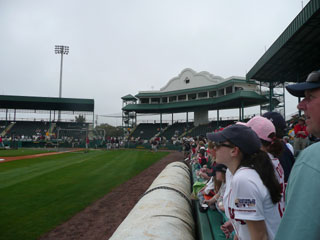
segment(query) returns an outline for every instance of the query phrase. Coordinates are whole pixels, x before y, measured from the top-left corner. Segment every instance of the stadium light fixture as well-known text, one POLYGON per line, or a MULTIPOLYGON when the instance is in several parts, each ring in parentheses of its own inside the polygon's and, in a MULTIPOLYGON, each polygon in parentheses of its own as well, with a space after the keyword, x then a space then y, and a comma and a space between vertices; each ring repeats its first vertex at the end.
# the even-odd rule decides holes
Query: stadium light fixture
MULTIPOLYGON (((63 62, 63 55, 68 55, 69 51, 69 46, 57 45, 55 45, 55 54, 60 54, 61 56, 60 73, 60 77, 59 94, 59 98, 63 97, 62 96, 62 78, 63 62)), ((59 111, 58 119, 60 122, 61 118, 61 111, 59 111)))

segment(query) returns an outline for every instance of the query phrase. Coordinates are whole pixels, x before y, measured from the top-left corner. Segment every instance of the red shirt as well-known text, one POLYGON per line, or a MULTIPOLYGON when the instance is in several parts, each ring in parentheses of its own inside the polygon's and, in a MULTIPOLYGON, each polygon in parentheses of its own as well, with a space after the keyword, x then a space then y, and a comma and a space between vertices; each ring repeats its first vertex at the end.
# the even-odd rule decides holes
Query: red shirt
POLYGON ((295 137, 300 138, 306 138, 308 136, 308 132, 306 131, 306 127, 305 125, 301 126, 300 124, 296 124, 294 127, 295 137), (298 134, 299 131, 304 131, 306 135, 298 134))

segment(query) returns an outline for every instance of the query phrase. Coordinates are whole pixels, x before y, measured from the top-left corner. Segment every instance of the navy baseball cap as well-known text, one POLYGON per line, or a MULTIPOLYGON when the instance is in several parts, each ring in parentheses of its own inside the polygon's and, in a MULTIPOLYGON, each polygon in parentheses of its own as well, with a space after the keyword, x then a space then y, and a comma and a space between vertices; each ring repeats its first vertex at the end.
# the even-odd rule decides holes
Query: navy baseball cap
POLYGON ((244 125, 240 124, 235 124, 227 127, 223 130, 219 132, 213 133, 207 133, 207 137, 210 141, 217 142, 221 142, 228 141, 235 145, 235 146, 239 147, 242 152, 248 154, 252 154, 257 152, 260 150, 261 144, 260 140, 256 133, 250 128, 244 125))
POLYGON ((286 127, 286 123, 283 117, 280 113, 276 112, 267 112, 262 115, 262 116, 270 120, 274 125, 276 129, 284 130, 286 127))
POLYGON ((314 71, 309 74, 305 82, 289 85, 286 88, 291 95, 298 97, 305 97, 304 91, 306 90, 310 90, 318 88, 320 88, 320 70, 316 71, 314 71))

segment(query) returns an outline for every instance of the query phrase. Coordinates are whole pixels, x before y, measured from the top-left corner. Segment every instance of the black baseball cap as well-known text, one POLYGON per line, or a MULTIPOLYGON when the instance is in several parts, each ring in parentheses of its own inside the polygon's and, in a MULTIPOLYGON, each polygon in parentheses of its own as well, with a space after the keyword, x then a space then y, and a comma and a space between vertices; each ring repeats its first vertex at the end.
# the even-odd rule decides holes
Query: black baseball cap
POLYGON ((305 97, 304 91, 306 90, 310 90, 318 88, 320 88, 320 70, 316 71, 314 71, 309 74, 305 82, 289 85, 286 88, 291 95, 298 97, 305 97))
POLYGON ((234 124, 227 127, 223 130, 219 132, 213 133, 207 133, 207 137, 210 141, 217 142, 223 142, 228 141, 235 145, 235 146, 239 147, 242 152, 248 154, 252 154, 257 152, 260 150, 261 144, 260 140, 256 133, 250 128, 246 126, 238 124, 234 124))

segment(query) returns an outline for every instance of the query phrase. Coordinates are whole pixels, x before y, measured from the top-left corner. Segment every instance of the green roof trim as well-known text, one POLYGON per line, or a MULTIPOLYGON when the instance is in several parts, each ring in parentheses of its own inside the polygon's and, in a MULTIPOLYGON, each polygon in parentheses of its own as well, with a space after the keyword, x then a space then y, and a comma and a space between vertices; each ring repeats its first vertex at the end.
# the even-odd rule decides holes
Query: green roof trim
POLYGON ((201 108, 209 110, 224 109, 230 109, 243 107, 247 107, 259 105, 268 102, 267 98, 253 91, 237 91, 237 92, 223 96, 215 98, 208 98, 199 100, 185 101, 169 103, 157 104, 129 104, 122 108, 123 111, 134 111, 138 113, 174 113, 190 111, 194 111, 197 109, 201 108))
POLYGON ((154 92, 156 93, 149 92, 143 93, 139 93, 136 95, 135 96, 139 98, 144 97, 161 97, 175 95, 183 94, 196 93, 200 91, 204 91, 217 90, 228 85, 231 85, 235 83, 238 83, 257 84, 255 81, 250 81, 239 79, 230 79, 230 80, 214 85, 207 86, 195 88, 185 89, 173 91, 163 92, 154 92))
POLYGON ((74 111, 83 111, 94 112, 94 99, 87 99, 65 98, 41 97, 20 96, 6 95, 0 95, 0 109, 24 109, 47 110, 51 110, 74 111))
POLYGON ((133 100, 137 101, 136 100, 138 99, 133 96, 134 95, 129 94, 127 95, 122 97, 121 99, 124 100, 128 101, 133 100))
MULTIPOLYGON (((320 7, 320 0, 310 0, 309 2, 301 11, 278 38, 265 53, 257 62, 247 74, 246 77, 247 80, 251 79, 255 79, 263 81, 264 79, 259 79, 255 78, 255 76, 272 58, 275 54, 279 52, 279 50, 283 48, 286 43, 305 25, 307 21, 315 15, 319 11, 320 7)), ((280 79, 276 79, 273 81, 277 81, 280 79)), ((317 28, 316 24, 314 28, 317 28)), ((303 45, 303 42, 299 43, 303 45)), ((308 41, 307 44, 311 44, 308 41)), ((265 80, 269 80, 270 79, 265 79, 265 80)), ((299 47, 300 45, 296 46, 299 47)))

